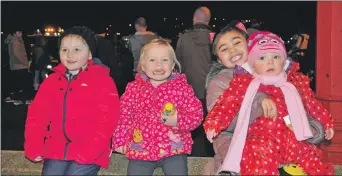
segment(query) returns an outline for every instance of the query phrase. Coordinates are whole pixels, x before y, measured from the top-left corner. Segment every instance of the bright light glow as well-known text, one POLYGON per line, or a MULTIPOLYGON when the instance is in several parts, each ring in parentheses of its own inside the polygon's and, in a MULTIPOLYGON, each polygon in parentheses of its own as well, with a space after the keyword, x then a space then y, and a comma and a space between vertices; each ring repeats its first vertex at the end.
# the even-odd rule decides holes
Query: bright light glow
POLYGON ((216 18, 213 19, 216 20, 216 18))
POLYGON ((212 26, 215 27, 215 25, 212 26))
POLYGON ((47 65, 47 68, 50 69, 53 67, 51 65, 47 65))
POLYGON ((131 24, 128 25, 131 27, 131 24))

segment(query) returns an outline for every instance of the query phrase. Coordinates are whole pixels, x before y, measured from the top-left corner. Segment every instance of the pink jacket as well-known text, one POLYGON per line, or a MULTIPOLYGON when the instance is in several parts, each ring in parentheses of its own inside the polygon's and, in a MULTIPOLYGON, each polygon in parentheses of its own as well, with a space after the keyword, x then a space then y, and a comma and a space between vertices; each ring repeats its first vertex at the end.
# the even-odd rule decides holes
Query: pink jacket
POLYGON ((130 159, 139 160, 155 161, 176 154, 191 153, 193 143, 190 132, 199 126, 203 119, 203 111, 201 103, 195 96, 192 88, 187 82, 184 74, 174 73, 168 81, 156 87, 151 84, 146 76, 137 74, 135 81, 128 84, 125 92, 122 96, 120 101, 121 117, 117 128, 114 134, 113 143, 113 149, 123 146, 127 149, 126 157, 130 159), (164 105, 169 102, 172 103, 177 111, 178 122, 176 127, 167 126, 162 122, 161 115, 164 105))

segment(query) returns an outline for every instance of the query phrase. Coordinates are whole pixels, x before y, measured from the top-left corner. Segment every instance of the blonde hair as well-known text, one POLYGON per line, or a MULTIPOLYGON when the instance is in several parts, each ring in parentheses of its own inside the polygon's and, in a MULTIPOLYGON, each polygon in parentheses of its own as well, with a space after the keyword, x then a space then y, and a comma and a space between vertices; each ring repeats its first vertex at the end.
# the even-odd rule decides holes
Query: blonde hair
POLYGON ((142 74, 144 73, 142 69, 142 62, 147 51, 147 50, 151 49, 151 48, 156 45, 169 47, 168 48, 169 54, 175 65, 178 67, 180 73, 181 71, 181 66, 178 60, 177 60, 175 52, 173 48, 169 43, 169 42, 164 39, 159 37, 159 38, 154 39, 149 42, 142 47, 140 54, 140 56, 137 68, 138 73, 142 74))

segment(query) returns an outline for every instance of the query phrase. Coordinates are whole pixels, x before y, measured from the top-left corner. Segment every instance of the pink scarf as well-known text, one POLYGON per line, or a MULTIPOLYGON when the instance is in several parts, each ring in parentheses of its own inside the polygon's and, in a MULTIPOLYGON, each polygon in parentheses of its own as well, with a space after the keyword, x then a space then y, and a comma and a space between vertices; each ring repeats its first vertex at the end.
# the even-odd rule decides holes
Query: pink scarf
POLYGON ((289 115, 295 136, 298 141, 306 140, 307 139, 313 137, 309 124, 305 110, 300 96, 295 86, 289 82, 287 82, 287 76, 285 71, 277 76, 266 76, 254 75, 255 79, 251 82, 248 88, 243 101, 240 109, 237 123, 231 144, 230 144, 228 152, 219 171, 229 171, 233 172, 240 173, 240 164, 244 147, 245 145, 250 115, 252 103, 260 84, 269 85, 273 85, 281 89, 285 97, 285 101, 288 109, 289 115))

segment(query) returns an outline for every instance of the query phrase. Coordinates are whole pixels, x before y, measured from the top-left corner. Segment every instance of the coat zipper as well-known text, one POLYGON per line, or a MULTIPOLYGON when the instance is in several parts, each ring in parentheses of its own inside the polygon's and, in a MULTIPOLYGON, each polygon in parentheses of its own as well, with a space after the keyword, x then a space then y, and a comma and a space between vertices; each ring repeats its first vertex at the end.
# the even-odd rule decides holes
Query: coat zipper
POLYGON ((66 146, 65 144, 64 155, 64 160, 66 160, 67 156, 68 146, 71 141, 67 135, 66 133, 66 129, 65 124, 66 126, 66 111, 67 109, 66 104, 67 96, 69 89, 69 84, 70 86, 71 78, 70 81, 66 75, 66 80, 67 78, 68 82, 66 91, 64 95, 63 106, 63 125, 62 123, 63 131, 64 135, 67 141, 66 146))

